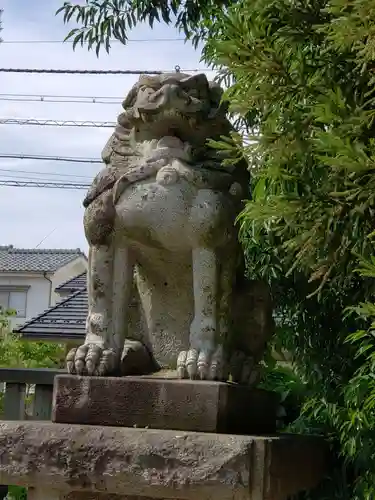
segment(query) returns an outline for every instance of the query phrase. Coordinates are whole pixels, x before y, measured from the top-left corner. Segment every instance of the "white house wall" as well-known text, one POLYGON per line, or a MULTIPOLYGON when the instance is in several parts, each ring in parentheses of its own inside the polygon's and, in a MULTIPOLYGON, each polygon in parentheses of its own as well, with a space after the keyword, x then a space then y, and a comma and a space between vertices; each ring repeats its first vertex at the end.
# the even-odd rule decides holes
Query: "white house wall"
POLYGON ((88 266, 86 258, 82 256, 75 259, 64 266, 58 269, 51 278, 52 284, 51 305, 54 305, 62 299, 62 297, 59 293, 55 292, 55 288, 69 280, 77 276, 87 270, 87 266, 88 266))
POLYGON ((26 318, 16 317, 11 317, 11 325, 13 328, 24 323, 42 312, 49 307, 51 288, 51 283, 40 274, 34 276, 29 274, 9 275, 2 273, 0 275, 0 287, 6 286, 13 287, 21 286, 22 287, 29 287, 26 304, 26 318))

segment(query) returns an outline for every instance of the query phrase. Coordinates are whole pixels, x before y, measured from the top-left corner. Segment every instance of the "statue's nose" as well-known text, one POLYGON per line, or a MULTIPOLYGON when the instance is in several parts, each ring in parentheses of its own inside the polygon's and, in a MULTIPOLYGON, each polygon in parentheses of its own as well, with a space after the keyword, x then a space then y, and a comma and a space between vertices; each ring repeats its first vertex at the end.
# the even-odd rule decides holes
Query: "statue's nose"
POLYGON ((155 92, 148 94, 147 98, 142 100, 137 107, 140 112, 156 112, 162 109, 174 108, 179 109, 184 109, 189 102, 190 98, 178 85, 172 84, 165 84, 164 86, 155 92))
POLYGON ((150 101, 153 102, 163 101, 165 105, 174 103, 177 100, 182 99, 186 100, 188 96, 180 89, 178 85, 172 84, 166 84, 151 96, 150 97, 150 101))

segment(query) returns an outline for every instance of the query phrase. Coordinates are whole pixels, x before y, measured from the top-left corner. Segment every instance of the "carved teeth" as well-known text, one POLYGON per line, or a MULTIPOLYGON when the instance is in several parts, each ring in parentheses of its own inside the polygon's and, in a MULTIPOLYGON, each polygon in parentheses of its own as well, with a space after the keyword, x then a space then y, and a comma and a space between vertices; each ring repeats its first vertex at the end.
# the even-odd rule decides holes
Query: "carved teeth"
POLYGON ((179 111, 174 109, 170 109, 166 110, 161 110, 157 113, 144 113, 146 112, 139 113, 135 113, 135 116, 140 118, 144 123, 156 122, 164 118, 178 118, 182 120, 186 121, 193 126, 197 123, 194 117, 188 117, 179 111))

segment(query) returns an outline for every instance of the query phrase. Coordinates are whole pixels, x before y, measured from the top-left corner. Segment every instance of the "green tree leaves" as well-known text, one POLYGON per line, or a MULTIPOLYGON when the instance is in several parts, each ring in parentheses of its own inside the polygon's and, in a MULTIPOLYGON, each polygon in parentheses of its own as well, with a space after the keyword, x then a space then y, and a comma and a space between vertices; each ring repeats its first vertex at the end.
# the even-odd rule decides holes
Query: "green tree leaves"
POLYGON ((64 345, 50 342, 50 343, 31 341, 25 340, 19 335, 11 332, 8 318, 9 312, 0 310, 0 367, 25 368, 36 368, 40 367, 47 368, 60 368, 64 361, 65 353, 65 349, 64 345))
POLYGON ((353 252, 369 256, 373 250, 367 234, 372 231, 372 213, 374 209, 374 175, 373 109, 368 107, 368 97, 374 90, 370 74, 365 75, 357 70, 361 57, 363 66, 367 52, 346 48, 339 52, 337 38, 333 39, 332 31, 336 21, 328 2, 316 1, 291 3, 282 1, 247 0, 230 8, 220 28, 221 38, 209 39, 205 49, 206 59, 226 68, 232 75, 234 83, 225 93, 233 111, 246 116, 250 112, 257 117, 258 131, 257 146, 244 147, 244 154, 252 161, 255 149, 261 168, 254 171, 253 199, 248 204, 241 218, 242 232, 258 231, 265 227, 282 237, 283 245, 289 259, 289 274, 295 269, 310 274, 310 280, 315 281, 318 294, 324 285, 339 286, 350 270, 353 252))
MULTIPOLYGON (((248 158, 253 174, 252 197, 238 220, 250 277, 263 277, 271 284, 275 298, 277 319, 276 348, 287 348, 292 354, 295 368, 306 382, 307 398, 299 424, 323 431, 337 440, 352 477, 342 498, 369 500, 374 498, 375 461, 373 452, 375 431, 374 394, 374 311, 373 298, 375 278, 373 241, 375 205, 374 95, 375 83, 373 72, 375 65, 374 36, 375 0, 241 0, 220 17, 215 36, 210 36, 204 50, 205 59, 223 72, 230 85, 225 94, 231 110, 247 121, 252 134, 252 142, 237 143, 238 154, 248 158), (359 255, 361 260, 361 273, 357 273, 359 255)), ((343 484, 347 477, 340 473, 337 477, 343 484)), ((334 494, 342 495, 345 488, 339 487, 334 494)), ((317 498, 335 498, 326 494, 317 498)))
POLYGON ((187 0, 164 0, 160 1, 152 0, 86 0, 85 4, 76 4, 66 1, 55 14, 63 14, 64 24, 73 21, 80 26, 71 30, 65 40, 73 40, 73 49, 78 45, 83 46, 86 42, 88 50, 94 47, 98 56, 102 47, 109 53, 112 38, 124 44, 128 42, 128 31, 141 22, 147 22, 152 28, 156 22, 172 23, 190 39, 196 47, 199 42, 209 31, 213 21, 226 5, 233 3, 226 0, 211 0, 207 1, 187 0))

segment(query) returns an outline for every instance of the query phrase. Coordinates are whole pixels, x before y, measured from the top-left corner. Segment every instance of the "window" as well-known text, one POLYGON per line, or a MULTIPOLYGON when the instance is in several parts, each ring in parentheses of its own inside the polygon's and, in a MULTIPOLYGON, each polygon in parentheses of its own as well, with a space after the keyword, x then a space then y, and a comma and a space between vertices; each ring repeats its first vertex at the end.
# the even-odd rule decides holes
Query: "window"
POLYGON ((3 290, 0 289, 0 305, 3 310, 11 310, 16 311, 16 317, 26 317, 26 306, 27 290, 16 290, 18 289, 13 290, 9 289, 3 290))

